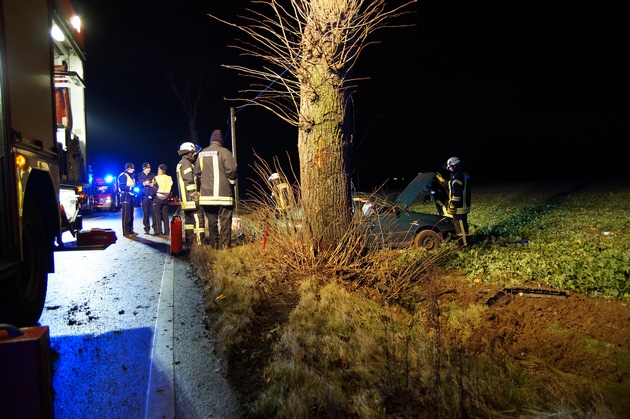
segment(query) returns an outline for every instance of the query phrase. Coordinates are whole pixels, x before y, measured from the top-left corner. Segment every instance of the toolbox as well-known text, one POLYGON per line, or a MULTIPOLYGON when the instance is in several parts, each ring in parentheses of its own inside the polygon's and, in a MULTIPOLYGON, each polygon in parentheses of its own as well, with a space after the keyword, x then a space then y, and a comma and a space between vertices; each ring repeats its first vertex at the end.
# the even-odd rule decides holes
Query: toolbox
POLYGON ((77 234, 77 246, 81 247, 86 246, 107 246, 112 244, 116 242, 117 238, 114 230, 110 229, 93 228, 89 229, 80 230, 77 234))
POLYGON ((17 418, 54 418, 52 375, 52 367, 50 359, 50 345, 49 328, 45 326, 19 328, 6 324, 0 324, 0 417, 17 418))

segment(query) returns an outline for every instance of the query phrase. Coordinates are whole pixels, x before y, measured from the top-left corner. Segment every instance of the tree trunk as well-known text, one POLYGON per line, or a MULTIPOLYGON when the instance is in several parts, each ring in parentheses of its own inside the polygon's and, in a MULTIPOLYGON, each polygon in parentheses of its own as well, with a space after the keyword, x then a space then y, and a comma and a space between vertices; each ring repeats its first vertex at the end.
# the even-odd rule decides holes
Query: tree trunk
MULTIPOLYGON (((302 69, 300 80, 300 117, 298 135, 298 148, 300 164, 300 184, 303 218, 306 236, 310 240, 314 254, 334 246, 347 230, 351 219, 351 196, 348 153, 349 149, 349 142, 343 131, 345 116, 345 95, 343 87, 343 76, 334 65, 339 64, 330 60, 339 45, 339 38, 335 38, 334 31, 321 32, 322 25, 313 24, 305 29, 303 40, 302 69)), ((323 22, 330 21, 331 15, 326 16, 315 16, 311 22, 323 22)), ((321 10, 314 7, 311 11, 321 10)), ((324 3, 328 0, 318 0, 324 3)))

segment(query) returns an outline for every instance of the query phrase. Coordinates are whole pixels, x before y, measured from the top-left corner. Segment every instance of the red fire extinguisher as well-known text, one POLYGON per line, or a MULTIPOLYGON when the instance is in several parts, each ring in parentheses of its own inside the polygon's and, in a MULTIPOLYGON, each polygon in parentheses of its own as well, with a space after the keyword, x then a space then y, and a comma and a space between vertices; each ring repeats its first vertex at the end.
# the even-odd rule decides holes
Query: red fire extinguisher
POLYGON ((183 254, 182 235, 182 223, 181 219, 179 215, 174 215, 171 221, 170 231, 171 233, 171 255, 176 256, 183 254))

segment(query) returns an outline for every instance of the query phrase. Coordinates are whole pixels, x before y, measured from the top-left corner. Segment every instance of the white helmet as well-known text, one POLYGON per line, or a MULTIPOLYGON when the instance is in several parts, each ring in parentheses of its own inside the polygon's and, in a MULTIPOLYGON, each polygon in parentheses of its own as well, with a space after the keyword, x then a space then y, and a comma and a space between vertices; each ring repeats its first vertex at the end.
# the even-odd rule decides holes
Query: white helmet
POLYGON ((448 159, 446 164, 446 168, 460 164, 461 160, 457 157, 452 157, 448 159))
POLYGON ((276 180, 280 179, 280 177, 278 173, 272 173, 270 177, 268 179, 269 182, 273 182, 271 181, 276 180))
POLYGON ((191 142, 185 142, 180 145, 178 152, 180 156, 188 153, 191 152, 196 152, 197 150, 195 145, 191 142))

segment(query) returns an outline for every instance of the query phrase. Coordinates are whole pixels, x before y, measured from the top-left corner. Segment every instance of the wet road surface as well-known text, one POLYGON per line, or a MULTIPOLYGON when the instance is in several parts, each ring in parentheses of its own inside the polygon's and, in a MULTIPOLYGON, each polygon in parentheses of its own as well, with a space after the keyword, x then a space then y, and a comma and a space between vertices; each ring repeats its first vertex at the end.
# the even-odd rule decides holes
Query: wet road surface
MULTIPOLYGON (((120 213, 98 213, 84 218, 84 228, 113 228, 119 238, 115 244, 102 251, 59 252, 55 254, 56 273, 50 275, 47 302, 39 324, 49 326, 53 367, 54 408, 56 418, 240 418, 240 409, 225 377, 225 366, 214 350, 215 339, 207 327, 202 288, 191 272, 187 258, 171 256, 168 239, 141 234, 131 239, 122 236, 120 213)), ((137 208, 135 216, 135 231, 143 231, 141 211, 137 208)))

